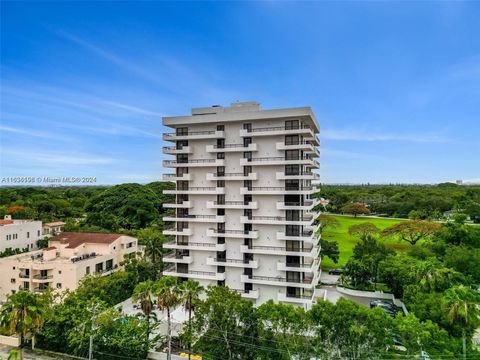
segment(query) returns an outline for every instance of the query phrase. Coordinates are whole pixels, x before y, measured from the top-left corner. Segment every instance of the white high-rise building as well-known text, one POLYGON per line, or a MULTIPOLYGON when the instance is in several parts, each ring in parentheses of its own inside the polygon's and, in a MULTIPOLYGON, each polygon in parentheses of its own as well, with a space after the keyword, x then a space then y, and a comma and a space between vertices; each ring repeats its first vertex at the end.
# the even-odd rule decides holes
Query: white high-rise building
POLYGON ((298 304, 308 307, 313 303, 320 274, 320 249, 317 218, 319 214, 313 210, 319 202, 311 196, 318 190, 311 182, 319 179, 319 174, 313 171, 320 167, 315 158, 319 156, 318 125, 310 107, 267 110, 261 110, 258 102, 234 103, 229 107, 216 106, 192 109, 192 116, 163 117, 163 125, 173 128, 174 132, 164 134, 164 140, 173 142, 173 146, 165 147, 163 153, 173 155, 175 160, 164 160, 164 167, 174 169, 173 173, 163 175, 164 180, 176 181, 176 190, 165 190, 165 194, 176 194, 176 203, 163 205, 173 209, 174 215, 163 217, 167 225, 163 233, 171 238, 164 246, 167 252, 164 257, 166 268, 163 274, 185 279, 195 279, 203 285, 215 284, 227 286, 240 292, 244 298, 251 299, 258 305, 269 300, 298 304))

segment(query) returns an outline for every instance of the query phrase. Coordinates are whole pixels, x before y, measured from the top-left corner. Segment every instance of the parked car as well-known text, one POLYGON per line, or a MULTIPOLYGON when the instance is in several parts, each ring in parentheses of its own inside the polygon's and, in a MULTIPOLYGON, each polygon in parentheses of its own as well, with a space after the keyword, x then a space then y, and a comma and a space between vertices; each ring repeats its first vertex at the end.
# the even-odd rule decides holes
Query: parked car
POLYGON ((370 308, 379 307, 389 315, 392 317, 396 317, 397 308, 396 307, 394 304, 384 301, 380 300, 372 300, 370 303, 370 308))
POLYGON ((342 275, 344 273, 344 269, 340 269, 342 268, 338 269, 332 269, 328 271, 329 275, 342 275))
POLYGON ((408 350, 406 348, 403 344, 399 335, 395 333, 393 335, 392 333, 393 347, 394 349, 398 351, 404 352, 408 350))

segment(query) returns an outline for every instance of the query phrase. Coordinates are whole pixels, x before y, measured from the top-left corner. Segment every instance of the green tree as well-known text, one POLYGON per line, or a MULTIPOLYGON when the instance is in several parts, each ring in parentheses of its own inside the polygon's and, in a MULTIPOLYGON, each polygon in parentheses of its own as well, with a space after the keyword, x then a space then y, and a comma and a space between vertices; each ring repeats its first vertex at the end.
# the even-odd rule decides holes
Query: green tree
POLYGON ((350 214, 356 217, 359 215, 363 215, 371 213, 370 212, 370 211, 364 204, 360 203, 356 202, 358 203, 354 203, 348 204, 342 207, 341 210, 342 213, 350 214))
POLYGON ((167 312, 167 360, 171 360, 171 311, 175 309, 181 302, 181 294, 175 277, 168 276, 164 276, 155 282, 154 289, 154 294, 157 298, 157 305, 159 310, 167 312))
POLYGON ((383 236, 388 237, 397 237, 402 240, 414 245, 419 241, 430 237, 441 228, 441 225, 425 221, 413 220, 408 221, 404 221, 393 225, 387 228, 382 231, 383 236))
POLYGON ((35 335, 39 332, 43 325, 45 318, 45 314, 46 310, 45 305, 40 296, 29 291, 19 291, 8 296, 7 301, 0 310, 0 322, 2 329, 15 334, 19 337, 21 346, 29 333, 32 337, 32 349, 34 346, 35 341, 34 339, 35 335))
POLYGON ((377 234, 381 231, 380 230, 375 224, 369 222, 366 222, 362 223, 353 225, 348 228, 348 233, 352 236, 357 236, 361 238, 363 238, 368 235, 373 235, 377 234))
POLYGON ((319 229, 319 233, 323 235, 323 231, 327 228, 338 228, 340 225, 339 221, 333 216, 321 213, 318 219, 320 223, 319 229))
POLYGON ((472 290, 464 286, 456 286, 447 290, 444 295, 445 301, 445 309, 448 314, 448 318, 451 323, 457 325, 461 330, 462 338, 463 358, 466 359, 467 348, 466 347, 466 342, 467 334, 472 332, 479 324, 480 316, 480 295, 472 290))
POLYGON ((207 296, 206 300, 200 303, 196 310, 193 322, 193 329, 198 338, 194 345, 194 351, 201 351, 205 358, 220 359, 253 359, 256 352, 258 326, 256 309, 253 306, 252 302, 241 298, 240 294, 225 287, 219 286, 207 288, 207 296))
POLYGON ((186 336, 187 341, 188 345, 188 359, 191 360, 192 346, 192 340, 193 336, 192 331, 192 312, 198 305, 200 301, 199 295, 204 291, 204 288, 196 281, 188 279, 190 280, 185 281, 180 284, 180 290, 185 310, 188 311, 188 320, 186 336))
POLYGON ((320 252, 320 256, 322 260, 325 256, 331 259, 335 264, 338 263, 340 253, 337 241, 329 241, 321 238, 320 243, 322 251, 320 252))
POLYGON ((153 309, 153 300, 154 282, 150 280, 138 284, 135 288, 133 292, 132 299, 134 302, 139 301, 143 313, 145 317, 146 321, 147 329, 146 327, 145 352, 147 353, 149 349, 150 327, 150 322, 153 309))
POLYGON ((144 245, 144 252, 145 256, 151 263, 155 269, 155 280, 159 274, 162 269, 162 264, 163 248, 164 238, 163 234, 159 230, 152 228, 146 228, 139 231, 137 235, 138 240, 140 245, 144 245))

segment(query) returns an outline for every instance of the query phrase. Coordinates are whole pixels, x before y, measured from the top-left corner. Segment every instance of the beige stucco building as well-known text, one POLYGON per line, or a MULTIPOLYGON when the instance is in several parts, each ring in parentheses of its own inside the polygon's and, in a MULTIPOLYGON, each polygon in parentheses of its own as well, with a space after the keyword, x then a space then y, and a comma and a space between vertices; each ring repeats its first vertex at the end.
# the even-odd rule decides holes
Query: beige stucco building
POLYGON ((55 221, 57 222, 52 222, 43 224, 43 234, 49 236, 57 235, 58 234, 63 231, 66 224, 65 222, 59 221, 55 221))
POLYGON ((75 233, 71 232, 65 232, 50 239, 48 248, 21 254, 0 259, 0 301, 4 301, 7 295, 19 290, 27 290, 42 292, 48 287, 60 291, 67 289, 74 290, 82 278, 87 275, 105 275, 117 270, 125 254, 130 254, 138 251, 138 244, 136 238, 120 234, 75 233))
POLYGON ((176 189, 163 191, 176 196, 175 203, 163 205, 173 209, 174 215, 164 217, 164 221, 171 224, 163 232, 171 239, 163 246, 168 250, 163 261, 170 264, 163 273, 183 279, 194 278, 204 285, 212 284, 225 285, 240 292, 242 296, 260 304, 270 299, 309 307, 315 299, 315 290, 320 274, 320 252, 316 206, 319 202, 311 196, 317 189, 312 182, 319 179, 318 167, 319 126, 310 107, 268 110, 261 110, 259 103, 234 103, 229 107, 216 106, 192 109, 192 116, 164 117, 162 123, 175 131, 164 134, 163 139, 174 144, 163 149, 165 154, 174 155, 174 160, 164 160, 164 167, 173 169, 173 173, 165 174, 163 180, 176 181, 176 189))
POLYGON ((36 241, 42 238, 42 221, 26 220, 13 220, 10 215, 6 215, 4 219, 0 221, 0 252, 8 248, 15 249, 23 249, 27 248, 30 250, 36 248, 36 241))

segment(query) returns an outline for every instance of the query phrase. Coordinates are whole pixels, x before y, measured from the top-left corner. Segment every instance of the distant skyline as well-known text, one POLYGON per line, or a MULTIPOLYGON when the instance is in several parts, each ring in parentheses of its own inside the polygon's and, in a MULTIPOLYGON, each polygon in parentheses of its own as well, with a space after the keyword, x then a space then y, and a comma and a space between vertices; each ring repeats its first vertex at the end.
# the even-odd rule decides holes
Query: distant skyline
POLYGON ((218 104, 226 106, 235 101, 258 101, 264 109, 290 107, 311 106, 321 126, 321 180, 327 183, 435 183, 458 180, 480 182, 480 2, 88 2, 23 2, 1 1, 0 177, 96 177, 96 184, 161 181, 162 161, 170 157, 162 154, 162 133, 168 130, 161 125, 161 116, 189 115, 191 108, 218 104))

